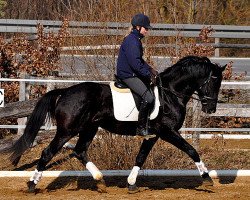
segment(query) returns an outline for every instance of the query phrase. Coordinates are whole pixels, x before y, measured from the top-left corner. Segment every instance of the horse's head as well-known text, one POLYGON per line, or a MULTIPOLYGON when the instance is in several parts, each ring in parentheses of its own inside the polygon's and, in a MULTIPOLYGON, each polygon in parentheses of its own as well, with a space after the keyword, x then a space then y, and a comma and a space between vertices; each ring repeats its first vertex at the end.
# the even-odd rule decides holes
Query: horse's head
MULTIPOLYGON (((206 113, 214 113, 216 110, 217 101, 220 87, 223 76, 222 74, 226 67, 226 65, 222 67, 218 65, 213 63, 206 57, 190 56, 186 56, 178 61, 178 62, 171 67, 167 68, 163 72, 159 74, 157 82, 160 88, 162 88, 162 96, 168 97, 164 91, 172 93, 172 95, 179 98, 183 105, 186 105, 189 100, 194 92, 197 91, 200 100, 202 105, 202 111, 206 113)), ((168 101, 164 102, 167 103, 168 101)))
POLYGON ((197 89, 198 95, 202 105, 202 111, 210 114, 216 112, 216 107, 218 98, 219 90, 221 85, 222 77, 223 79, 222 72, 225 70, 226 66, 221 67, 216 64, 209 62, 211 71, 210 72, 209 74, 200 80, 199 88, 197 89))

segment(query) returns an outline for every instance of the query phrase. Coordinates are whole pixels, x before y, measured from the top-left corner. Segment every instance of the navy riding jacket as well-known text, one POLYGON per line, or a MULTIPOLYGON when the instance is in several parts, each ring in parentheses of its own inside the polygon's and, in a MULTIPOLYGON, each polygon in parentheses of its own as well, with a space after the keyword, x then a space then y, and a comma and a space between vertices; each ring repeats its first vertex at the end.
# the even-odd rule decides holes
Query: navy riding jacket
POLYGON ((137 77, 142 78, 146 80, 150 80, 151 71, 151 67, 146 63, 142 57, 143 57, 143 50, 141 40, 144 36, 140 34, 138 30, 134 29, 133 29, 129 35, 125 38, 121 45, 119 52, 117 63, 117 75, 121 80, 133 77, 137 77))

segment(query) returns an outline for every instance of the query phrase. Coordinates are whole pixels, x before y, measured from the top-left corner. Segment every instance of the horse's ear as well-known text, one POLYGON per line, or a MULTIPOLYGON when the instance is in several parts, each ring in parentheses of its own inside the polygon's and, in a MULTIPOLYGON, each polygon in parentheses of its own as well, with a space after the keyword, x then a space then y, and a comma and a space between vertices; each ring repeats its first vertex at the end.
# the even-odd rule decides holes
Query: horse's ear
POLYGON ((228 64, 225 65, 220 67, 221 71, 224 71, 226 69, 227 65, 228 64))
POLYGON ((230 61, 230 62, 225 65, 226 66, 220 67, 221 69, 221 71, 223 71, 227 68, 225 67, 232 67, 232 65, 233 61, 230 61))

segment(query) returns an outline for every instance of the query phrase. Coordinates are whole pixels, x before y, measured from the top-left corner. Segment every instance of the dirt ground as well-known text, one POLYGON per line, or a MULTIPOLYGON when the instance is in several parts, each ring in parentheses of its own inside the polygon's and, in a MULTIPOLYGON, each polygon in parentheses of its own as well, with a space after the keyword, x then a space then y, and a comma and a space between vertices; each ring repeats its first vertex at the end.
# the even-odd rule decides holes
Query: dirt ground
POLYGON ((26 182, 29 178, 1 178, 0 181, 1 186, 0 191, 0 199, 6 200, 25 199, 29 198, 32 199, 51 199, 58 200, 65 199, 75 200, 73 199, 94 200, 127 200, 125 199, 134 200, 154 199, 161 200, 172 200, 181 199, 186 200, 201 199, 226 200, 235 199, 246 200, 250 199, 250 182, 249 178, 225 179, 227 178, 219 179, 214 179, 214 186, 207 188, 200 186, 201 182, 200 178, 194 177, 139 177, 137 184, 140 188, 140 193, 128 194, 126 186, 126 177, 112 177, 105 178, 107 189, 107 193, 100 193, 95 190, 95 184, 93 180, 89 178, 79 178, 75 177, 67 178, 62 178, 43 178, 37 187, 36 194, 26 193, 26 182))
MULTIPOLYGON (((137 182, 140 192, 133 194, 128 194, 127 185, 127 177, 104 177, 107 187, 107 193, 99 193, 96 189, 96 184, 91 177, 72 177, 50 178, 43 178, 37 185, 35 194, 28 193, 26 183, 30 178, 0 178, 0 200, 30 199, 35 199, 72 200, 76 199, 97 200, 127 200, 142 200, 146 199, 155 200, 174 200, 178 199, 187 200, 191 199, 204 200, 208 199, 217 200, 229 200, 233 199, 250 200, 250 181, 249 177, 221 177, 214 180, 214 187, 207 187, 201 186, 201 177, 147 177, 139 176, 137 182)), ((224 156, 225 159, 220 158, 216 165, 216 169, 249 169, 249 153, 250 145, 248 140, 244 141, 231 141, 223 142, 223 149, 232 149, 234 153, 237 152, 237 156, 232 158, 224 156), (219 165, 217 164, 224 162, 224 164, 219 165), (244 165, 238 165, 242 162, 244 165)), ((0 155, 0 170, 34 170, 36 165, 36 161, 40 156, 41 150, 48 144, 40 144, 40 145, 28 151, 23 157, 17 169, 10 165, 5 156, 0 155)), ((52 165, 48 170, 78 170, 82 168, 77 159, 70 159, 59 163, 60 157, 64 158, 69 152, 68 150, 57 156, 54 161, 58 165, 52 165)), ((216 144, 209 142, 205 142, 202 146, 216 144)), ((211 163, 213 160, 207 160, 207 163, 211 163)), ((184 157, 184 164, 188 160, 184 157)), ((181 160, 178 160, 178 164, 181 164, 181 160)), ((220 142, 215 145, 221 146, 220 142)), ((215 148, 215 153, 219 151, 215 148)), ((184 165, 180 168, 185 169, 184 165)), ((207 156, 204 153, 203 157, 207 156)))

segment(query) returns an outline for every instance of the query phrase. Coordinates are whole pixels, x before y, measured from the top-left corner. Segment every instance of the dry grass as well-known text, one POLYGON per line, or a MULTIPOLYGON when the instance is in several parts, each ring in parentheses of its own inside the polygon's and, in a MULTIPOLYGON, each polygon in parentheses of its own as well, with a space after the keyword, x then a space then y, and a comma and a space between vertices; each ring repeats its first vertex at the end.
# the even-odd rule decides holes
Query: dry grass
MULTIPOLYGON (((89 150, 89 159, 93 162, 102 170, 107 169, 111 170, 126 169, 130 169, 133 167, 137 153, 138 152, 142 141, 133 137, 124 137, 112 135, 104 131, 99 131, 98 136, 92 143, 89 150)), ((211 140, 201 140, 199 152, 203 161, 206 163, 209 169, 250 169, 250 164, 249 158, 250 156, 250 145, 248 140, 236 140, 230 141, 216 138, 211 140)), ((196 168, 193 162, 186 154, 169 144, 160 140, 159 140, 154 147, 148 157, 144 166, 145 169, 196 169, 196 168)), ((75 158, 70 158, 69 156, 72 152, 72 150, 63 149, 57 154, 49 164, 49 170, 80 170, 85 169, 81 163, 75 158)), ((42 141, 42 143, 33 148, 29 149, 23 156, 18 166, 18 170, 29 169, 35 169, 34 161, 40 158, 41 152, 48 144, 51 138, 47 138, 42 141)), ((7 155, 1 155, 1 159, 0 170, 11 170, 15 169, 7 160, 7 155)), ((77 138, 73 138, 71 142, 75 143, 77 138)))

